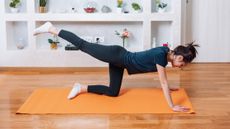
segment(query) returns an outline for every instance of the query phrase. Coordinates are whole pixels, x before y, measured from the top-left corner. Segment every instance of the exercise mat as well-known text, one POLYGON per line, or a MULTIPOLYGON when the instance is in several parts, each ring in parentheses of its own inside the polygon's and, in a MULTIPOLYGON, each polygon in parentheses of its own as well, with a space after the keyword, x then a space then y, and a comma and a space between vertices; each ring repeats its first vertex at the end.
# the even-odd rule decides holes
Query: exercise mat
MULTIPOLYGON (((40 88, 35 90, 20 108, 16 113, 19 114, 96 114, 137 114, 142 113, 159 114, 164 114, 179 113, 177 112, 173 112, 168 105, 164 96, 162 89, 158 88, 132 88, 122 89, 118 97, 111 97, 103 95, 99 95, 91 93, 84 93, 80 94, 72 100, 68 100, 67 97, 71 89, 72 88, 40 88)), ((190 108, 190 111, 185 113, 195 113, 190 102, 188 97, 184 89, 180 89, 177 91, 173 91, 171 93, 174 104, 186 106, 190 108)))

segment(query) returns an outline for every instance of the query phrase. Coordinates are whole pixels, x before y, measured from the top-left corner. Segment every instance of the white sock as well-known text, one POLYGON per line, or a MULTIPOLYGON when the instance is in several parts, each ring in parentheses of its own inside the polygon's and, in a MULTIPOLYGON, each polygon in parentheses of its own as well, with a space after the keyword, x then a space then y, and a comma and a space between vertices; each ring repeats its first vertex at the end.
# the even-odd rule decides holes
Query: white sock
POLYGON ((81 92, 81 85, 78 83, 74 85, 67 98, 70 99, 74 98, 75 97, 81 92))
POLYGON ((35 29, 33 34, 36 35, 42 33, 46 33, 50 30, 48 29, 53 26, 52 23, 48 22, 46 22, 46 23, 35 29))

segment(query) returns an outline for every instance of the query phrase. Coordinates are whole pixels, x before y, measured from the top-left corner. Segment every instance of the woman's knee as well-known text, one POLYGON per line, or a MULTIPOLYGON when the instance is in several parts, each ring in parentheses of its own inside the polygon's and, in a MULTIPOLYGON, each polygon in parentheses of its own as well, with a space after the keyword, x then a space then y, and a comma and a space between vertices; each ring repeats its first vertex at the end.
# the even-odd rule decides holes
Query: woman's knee
POLYGON ((115 97, 119 96, 119 92, 110 91, 106 94, 111 97, 115 97))
POLYGON ((118 94, 110 94, 107 96, 114 97, 118 97, 120 95, 118 94))

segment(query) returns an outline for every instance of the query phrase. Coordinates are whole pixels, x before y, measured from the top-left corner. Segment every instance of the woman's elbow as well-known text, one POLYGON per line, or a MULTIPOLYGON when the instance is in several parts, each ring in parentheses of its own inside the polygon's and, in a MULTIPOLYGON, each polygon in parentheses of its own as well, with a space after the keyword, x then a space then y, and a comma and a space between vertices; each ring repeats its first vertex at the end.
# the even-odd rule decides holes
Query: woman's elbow
POLYGON ((168 86, 167 82, 161 82, 161 84, 162 88, 167 87, 168 87, 168 86))

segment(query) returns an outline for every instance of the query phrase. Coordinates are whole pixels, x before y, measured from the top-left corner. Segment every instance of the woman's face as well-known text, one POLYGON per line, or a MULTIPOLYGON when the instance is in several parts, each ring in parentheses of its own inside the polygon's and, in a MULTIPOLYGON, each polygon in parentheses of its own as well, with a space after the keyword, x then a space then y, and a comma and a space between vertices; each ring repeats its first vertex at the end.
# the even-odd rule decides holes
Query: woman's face
POLYGON ((173 67, 177 67, 181 68, 187 64, 183 61, 183 56, 179 55, 174 55, 173 62, 172 60, 172 65, 173 67))

